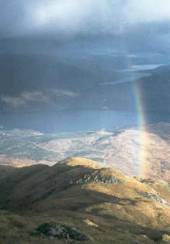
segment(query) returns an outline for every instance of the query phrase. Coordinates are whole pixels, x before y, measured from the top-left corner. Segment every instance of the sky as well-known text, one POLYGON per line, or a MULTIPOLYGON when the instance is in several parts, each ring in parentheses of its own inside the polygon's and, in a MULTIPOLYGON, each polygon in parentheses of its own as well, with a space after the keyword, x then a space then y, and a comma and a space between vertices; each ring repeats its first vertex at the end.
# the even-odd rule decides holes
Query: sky
POLYGON ((165 22, 170 21, 170 4, 169 0, 141 0, 140 3, 136 0, 93 0, 39 0, 35 1, 17 0, 12 1, 8 0, 4 1, 0 0, 0 26, 1 36, 10 36, 41 33, 44 32, 72 34, 71 35, 87 31, 92 32, 96 31, 116 33, 126 31, 127 29, 139 24, 147 24, 155 22, 165 22))
MULTIPOLYGON (((156 68, 169 65, 170 59, 170 0, 140 0, 92 0, 12 0, 0 0, 0 125, 12 127, 35 127, 44 129, 48 123, 51 128, 61 128, 64 120, 70 121, 70 127, 74 122, 74 117, 79 116, 77 123, 84 124, 84 118, 89 116, 89 126, 94 123, 94 116, 89 115, 91 110, 95 111, 96 119, 103 127, 110 122, 109 110, 118 110, 132 112, 136 111, 134 88, 134 81, 142 76, 143 83, 139 82, 140 92, 147 95, 144 99, 148 110, 155 111, 155 107, 159 108, 159 112, 166 111, 166 107, 169 102, 165 89, 161 86, 160 91, 164 98, 162 103, 151 99, 158 93, 152 80, 149 90, 146 84, 148 75, 153 75, 156 84, 160 87, 158 76, 152 72, 150 67, 156 68), (104 117, 101 111, 108 112, 104 117), (96 111, 100 111, 100 115, 96 111)), ((166 74, 165 83, 168 79, 166 74)))

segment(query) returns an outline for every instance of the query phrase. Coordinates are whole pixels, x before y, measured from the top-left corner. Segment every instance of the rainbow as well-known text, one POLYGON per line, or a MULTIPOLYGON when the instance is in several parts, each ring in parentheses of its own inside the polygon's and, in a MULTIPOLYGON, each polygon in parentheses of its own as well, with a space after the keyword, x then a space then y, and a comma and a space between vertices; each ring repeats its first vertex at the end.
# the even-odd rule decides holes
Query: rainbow
MULTIPOLYGON (((146 133, 146 121, 144 109, 144 105, 143 101, 144 101, 143 95, 140 88, 138 83, 134 81, 133 85, 133 89, 134 99, 137 115, 137 122, 139 134, 139 147, 137 151, 137 155, 135 157, 138 161, 138 170, 137 174, 139 177, 143 177, 146 175, 147 171, 147 161, 148 155, 147 153, 149 145, 149 140, 148 133, 146 133)), ((129 58, 128 62, 128 66, 130 70, 131 69, 133 65, 131 58, 129 58)), ((134 75, 134 79, 135 81, 135 77, 134 75)))
POLYGON ((143 177, 146 175, 147 169, 147 152, 149 144, 149 140, 148 135, 145 131, 146 122, 145 117, 144 109, 143 100, 141 92, 137 83, 134 83, 134 91, 136 103, 136 108, 138 115, 138 121, 139 139, 139 143, 140 143, 138 151, 138 157, 137 155, 139 168, 138 171, 138 175, 139 177, 143 177))

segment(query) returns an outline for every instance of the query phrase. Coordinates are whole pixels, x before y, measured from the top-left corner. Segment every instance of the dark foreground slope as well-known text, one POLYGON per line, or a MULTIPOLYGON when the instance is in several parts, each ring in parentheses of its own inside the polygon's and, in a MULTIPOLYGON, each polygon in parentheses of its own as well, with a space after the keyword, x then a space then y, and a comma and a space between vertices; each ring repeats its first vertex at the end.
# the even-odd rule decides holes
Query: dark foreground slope
POLYGON ((40 165, 24 168, 3 170, 0 179, 0 243, 64 243, 73 241, 73 243, 127 243, 131 244, 136 243, 170 243, 170 188, 169 184, 163 181, 149 181, 126 177, 118 171, 102 167, 93 161, 81 158, 71 158, 51 167, 40 165))

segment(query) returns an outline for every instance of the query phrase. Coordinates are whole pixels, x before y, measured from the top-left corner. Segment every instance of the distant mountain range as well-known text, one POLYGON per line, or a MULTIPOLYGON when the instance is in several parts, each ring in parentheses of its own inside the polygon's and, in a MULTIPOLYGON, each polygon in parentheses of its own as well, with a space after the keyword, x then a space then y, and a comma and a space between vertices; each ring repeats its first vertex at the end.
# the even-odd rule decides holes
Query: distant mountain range
POLYGON ((98 161, 110 167, 114 167, 119 169, 126 174, 135 176, 139 176, 151 178, 159 178, 170 181, 170 124, 161 123, 159 124, 151 125, 143 129, 131 128, 122 130, 108 131, 103 130, 94 132, 66 134, 45 134, 33 131, 15 130, 7 130, 1 129, 0 134, 0 164, 3 165, 14 166, 18 167, 32 165, 41 163, 49 165, 52 165, 68 157, 83 157, 98 161))

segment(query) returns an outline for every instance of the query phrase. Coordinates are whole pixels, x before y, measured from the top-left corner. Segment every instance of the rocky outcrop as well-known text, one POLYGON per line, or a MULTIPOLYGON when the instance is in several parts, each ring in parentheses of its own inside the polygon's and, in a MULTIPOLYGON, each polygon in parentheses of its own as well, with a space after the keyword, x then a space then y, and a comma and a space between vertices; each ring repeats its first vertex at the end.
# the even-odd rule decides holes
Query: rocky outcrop
POLYGON ((35 232, 36 235, 44 235, 50 239, 56 239, 54 238, 61 240, 68 240, 83 241, 87 241, 88 239, 88 237, 84 234, 83 234, 78 230, 77 229, 66 225, 55 223, 44 223, 37 228, 35 232))
POLYGON ((77 185, 81 184, 96 183, 109 184, 113 185, 118 184, 120 183, 120 179, 117 178, 117 177, 110 175, 101 175, 100 173, 96 172, 95 172, 91 174, 86 174, 82 177, 78 179, 74 180, 74 179, 70 181, 70 184, 73 185, 77 184, 77 185))

